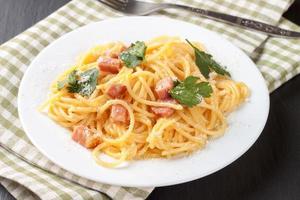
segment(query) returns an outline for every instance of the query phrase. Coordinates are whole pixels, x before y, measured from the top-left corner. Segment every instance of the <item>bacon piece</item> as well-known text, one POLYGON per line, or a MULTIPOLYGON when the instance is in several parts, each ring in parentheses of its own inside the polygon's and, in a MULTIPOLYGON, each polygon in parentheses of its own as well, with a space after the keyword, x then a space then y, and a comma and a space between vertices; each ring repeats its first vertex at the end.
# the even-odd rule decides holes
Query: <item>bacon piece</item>
POLYGON ((129 118, 127 110, 122 105, 116 104, 117 105, 112 105, 111 109, 111 113, 110 116, 112 120, 112 121, 116 123, 116 122, 125 123, 127 124, 129 122, 129 118))
POLYGON ((171 116, 174 112, 174 109, 173 108, 165 107, 151 107, 152 112, 156 115, 160 117, 167 117, 171 116))
POLYGON ((123 97, 123 96, 127 90, 126 86, 122 84, 113 84, 115 85, 111 85, 107 92, 107 93, 110 97, 116 99, 114 98, 119 98, 123 97))
POLYGON ((162 79, 156 83, 155 90, 155 92, 158 98, 159 99, 163 100, 164 99, 170 98, 169 91, 174 87, 174 83, 171 77, 167 77, 163 79, 162 79))
POLYGON ((95 135, 92 135, 90 131, 86 126, 81 125, 76 127, 75 127, 73 131, 72 138, 73 140, 77 142, 83 146, 87 148, 93 148, 97 146, 100 142, 100 138, 95 135))
POLYGON ((98 66, 101 71, 108 72, 115 74, 119 72, 121 68, 122 64, 121 66, 121 60, 116 58, 101 57, 100 56, 98 60, 97 63, 98 61, 98 66))
MULTIPOLYGON (((156 107, 152 106, 151 108, 150 106, 151 111, 156 115, 160 117, 168 117, 172 115, 175 111, 173 108, 167 107, 156 107)), ((174 99, 169 98, 162 101, 163 102, 167 102, 176 104, 178 102, 174 99)))

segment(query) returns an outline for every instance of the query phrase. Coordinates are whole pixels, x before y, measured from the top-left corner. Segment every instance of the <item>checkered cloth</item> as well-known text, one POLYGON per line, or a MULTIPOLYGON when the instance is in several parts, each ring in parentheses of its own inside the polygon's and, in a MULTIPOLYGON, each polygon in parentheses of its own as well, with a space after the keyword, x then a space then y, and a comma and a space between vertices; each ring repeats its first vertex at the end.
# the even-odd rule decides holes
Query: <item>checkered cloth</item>
MULTIPOLYGON (((0 156, 0 182, 18 199, 115 199, 119 200, 132 199, 145 199, 154 188, 131 188, 108 185, 95 182, 79 177, 58 167, 46 158, 33 146, 24 133, 17 114, 17 93, 21 78, 30 63, 40 51, 53 41, 66 33, 89 23, 111 17, 122 16, 122 14, 107 8, 95 0, 73 0, 48 17, 14 38, 0 46, 0 156)), ((300 40, 267 37, 267 35, 242 29, 200 17, 192 13, 180 10, 174 10, 170 9, 156 14, 190 22, 219 33, 245 51, 255 62, 262 73, 268 85, 270 92, 300 72, 300 40)), ((292 0, 194 0, 182 0, 180 3, 227 13, 258 20, 292 30, 300 31, 299 27, 282 18, 282 14, 291 4, 292 0)))

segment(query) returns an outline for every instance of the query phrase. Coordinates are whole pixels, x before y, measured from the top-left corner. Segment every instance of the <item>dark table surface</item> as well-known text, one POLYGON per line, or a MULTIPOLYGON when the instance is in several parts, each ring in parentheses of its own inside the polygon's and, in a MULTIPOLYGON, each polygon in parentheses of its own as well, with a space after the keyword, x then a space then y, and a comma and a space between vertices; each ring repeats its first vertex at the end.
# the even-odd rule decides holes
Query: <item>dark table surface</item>
MULTIPOLYGON (((286 200, 300 199, 300 76, 297 76, 271 94, 270 111, 268 120, 263 132, 255 144, 251 147, 249 151, 236 161, 225 168, 213 174, 198 180, 183 184, 173 186, 157 188, 152 192, 148 199, 162 199, 166 200, 181 199, 197 199, 210 200, 233 199, 246 199, 257 200, 261 199, 286 200)), ((69 1, 70 0, 49 0, 45 1, 29 0, 0 0, 0 44, 8 40, 48 15, 69 1)), ((285 17, 300 25, 300 0, 297 0, 285 14, 285 17)), ((14 199, 0 184, 0 199, 10 200, 14 199)))

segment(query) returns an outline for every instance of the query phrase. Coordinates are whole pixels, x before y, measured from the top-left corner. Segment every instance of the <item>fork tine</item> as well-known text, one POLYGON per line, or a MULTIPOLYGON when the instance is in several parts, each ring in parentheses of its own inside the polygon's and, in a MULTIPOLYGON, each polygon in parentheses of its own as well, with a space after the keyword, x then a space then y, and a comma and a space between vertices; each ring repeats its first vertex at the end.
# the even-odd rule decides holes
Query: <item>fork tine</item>
POLYGON ((121 0, 107 0, 110 2, 116 5, 122 6, 126 5, 126 2, 125 2, 121 0))
POLYGON ((117 7, 119 6, 105 0, 97 0, 100 2, 111 8, 115 9, 116 10, 120 10, 120 7, 117 7))

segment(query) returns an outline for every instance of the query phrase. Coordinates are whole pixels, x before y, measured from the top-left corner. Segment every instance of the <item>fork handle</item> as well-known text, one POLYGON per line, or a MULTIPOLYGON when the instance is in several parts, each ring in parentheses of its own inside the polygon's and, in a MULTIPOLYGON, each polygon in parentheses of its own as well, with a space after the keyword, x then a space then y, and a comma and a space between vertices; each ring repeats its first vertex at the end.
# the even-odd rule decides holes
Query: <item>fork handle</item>
POLYGON ((206 17, 217 20, 225 22, 230 24, 235 25, 249 29, 255 30, 260 32, 267 33, 268 35, 284 37, 295 38, 300 38, 300 32, 297 32, 284 29, 271 25, 261 22, 231 15, 213 11, 201 9, 183 5, 175 4, 167 4, 168 7, 175 8, 179 8, 194 12, 206 17))

